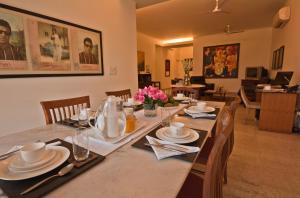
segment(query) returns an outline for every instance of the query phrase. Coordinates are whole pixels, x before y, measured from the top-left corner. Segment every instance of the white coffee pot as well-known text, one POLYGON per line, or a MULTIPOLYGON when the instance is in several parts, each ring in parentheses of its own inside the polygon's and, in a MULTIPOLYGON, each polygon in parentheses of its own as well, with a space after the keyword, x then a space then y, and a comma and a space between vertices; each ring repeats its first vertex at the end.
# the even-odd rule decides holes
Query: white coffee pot
POLYGON ((121 99, 114 96, 108 96, 107 100, 105 101, 103 105, 100 106, 96 115, 94 118, 94 122, 92 125, 91 120, 92 119, 89 119, 89 123, 91 127, 95 129, 97 133, 99 133, 104 139, 117 138, 122 136, 125 134, 126 122, 126 116, 122 108, 122 101, 121 99))

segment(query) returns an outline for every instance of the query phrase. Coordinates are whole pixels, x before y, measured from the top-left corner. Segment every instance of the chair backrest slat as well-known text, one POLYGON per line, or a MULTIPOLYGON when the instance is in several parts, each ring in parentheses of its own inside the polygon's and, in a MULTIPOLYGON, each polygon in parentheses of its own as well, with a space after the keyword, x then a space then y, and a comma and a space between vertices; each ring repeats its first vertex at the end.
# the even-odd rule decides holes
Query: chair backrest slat
POLYGON ((129 89, 124 89, 126 90, 114 91, 110 91, 106 92, 106 95, 109 96, 114 96, 119 97, 125 101, 127 101, 129 97, 130 99, 131 97, 131 90, 129 89))
POLYGON ((175 87, 177 88, 172 88, 172 92, 173 96, 175 96, 179 93, 181 93, 185 95, 187 97, 191 96, 189 95, 192 94, 193 94, 196 100, 197 99, 199 98, 199 91, 195 89, 188 88, 182 87, 175 87))
POLYGON ((250 102, 246 95, 243 85, 240 90, 242 101, 243 99, 243 102, 247 108, 249 106, 250 102))
POLYGON ((46 124, 49 124, 60 121, 64 119, 69 118, 73 115, 75 114, 75 106, 79 105, 79 104, 88 108, 90 108, 90 101, 89 96, 85 96, 81 97, 73 98, 58 100, 46 101, 42 101, 41 103, 44 113, 46 121, 46 124), (66 107, 69 112, 67 115, 66 111, 66 107), (71 111, 71 107, 73 111, 72 113, 71 111))

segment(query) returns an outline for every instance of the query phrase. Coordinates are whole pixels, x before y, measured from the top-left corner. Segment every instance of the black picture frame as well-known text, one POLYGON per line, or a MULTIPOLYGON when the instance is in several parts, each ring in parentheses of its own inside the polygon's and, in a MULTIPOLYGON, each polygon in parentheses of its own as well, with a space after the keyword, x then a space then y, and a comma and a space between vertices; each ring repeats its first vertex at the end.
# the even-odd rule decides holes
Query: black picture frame
POLYGON ((279 58, 278 67, 280 70, 283 66, 284 52, 284 48, 286 47, 282 46, 279 48, 279 58))
POLYGON ((165 77, 170 77, 170 68, 171 66, 170 65, 171 63, 169 59, 166 59, 165 62, 165 77))
POLYGON ((276 67, 276 51, 273 51, 272 65, 272 66, 273 71, 276 67))
MULTIPOLYGON (((67 64, 69 69, 63 70, 63 71, 52 69, 54 70, 34 70, 33 64, 35 63, 38 65, 32 57, 28 57, 28 50, 31 53, 32 40, 28 39, 28 31, 26 34, 25 28, 24 29, 24 35, 27 35, 26 37, 24 36, 26 45, 26 59, 21 61, 27 62, 27 70, 10 70, 8 66, 6 70, 1 67, 1 63, 8 63, 12 66, 21 60, 12 59, 0 59, 0 78, 19 78, 42 77, 55 77, 78 76, 104 76, 103 53, 102 32, 94 29, 56 18, 37 13, 19 8, 4 4, 0 3, 0 18, 6 14, 10 12, 24 20, 34 20, 38 23, 46 23, 49 27, 52 26, 52 31, 57 26, 59 27, 60 25, 68 30, 67 38, 69 39, 68 42, 63 41, 68 44, 68 55, 67 57, 70 63, 67 64), (73 40, 74 41, 70 35, 71 30, 74 31, 78 30, 78 32, 85 32, 86 35, 93 35, 96 42, 92 42, 90 47, 93 51, 91 57, 96 59, 94 60, 85 62, 80 60, 79 48, 76 52, 69 46, 76 45, 70 44, 73 40), (74 57, 76 57, 76 61, 75 61, 74 57)), ((88 44, 85 39, 82 39, 80 43, 81 46, 85 46, 86 42, 88 44)), ((29 28, 26 26, 30 23, 28 21, 24 22, 24 26, 28 30, 29 28)), ((34 46, 40 49, 41 45, 37 42, 38 46, 34 46)), ((59 67, 62 60, 59 61, 61 62, 57 62, 57 67, 59 67)), ((63 56, 64 52, 60 51, 61 56, 63 56)), ((79 45, 79 38, 77 41, 77 45, 79 45)), ((42 54, 40 51, 40 57, 42 54)), ((62 46, 62 50, 64 50, 62 46)))
POLYGON ((275 70, 282 69, 283 65, 284 57, 284 50, 285 46, 281 46, 281 47, 273 51, 272 67, 272 70, 275 70))

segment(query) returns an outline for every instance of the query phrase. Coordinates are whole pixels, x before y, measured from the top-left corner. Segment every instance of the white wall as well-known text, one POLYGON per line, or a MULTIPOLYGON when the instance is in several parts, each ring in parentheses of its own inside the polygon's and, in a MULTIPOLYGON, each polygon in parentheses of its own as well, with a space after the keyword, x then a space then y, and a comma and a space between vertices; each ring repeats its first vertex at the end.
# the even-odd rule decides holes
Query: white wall
POLYGON ((263 28, 261 29, 247 30, 247 31, 240 33, 228 35, 224 34, 218 34, 199 37, 194 39, 194 61, 195 65, 193 75, 202 75, 203 59, 203 47, 208 46, 236 43, 240 43, 239 69, 238 78, 232 79, 206 79, 207 82, 215 83, 216 86, 223 86, 226 90, 235 92, 239 89, 241 84, 241 80, 245 78, 245 68, 248 66, 263 66, 268 69, 270 65, 270 54, 272 35, 272 28, 263 28))
MULTIPOLYGON (((189 47, 185 47, 175 48, 178 50, 178 54, 180 54, 176 57, 177 59, 177 64, 175 69, 176 73, 176 76, 174 76, 178 78, 182 78, 184 77, 184 73, 183 66, 181 62, 181 60, 188 58, 193 58, 193 46, 187 46, 189 47)), ((193 75, 193 71, 192 70, 191 75, 193 75)))
POLYGON ((148 65, 150 66, 150 73, 151 71, 153 81, 155 81, 157 77, 156 74, 156 58, 155 60, 156 52, 156 46, 155 46, 158 42, 157 40, 153 38, 141 33, 137 33, 137 50, 145 52, 145 66, 148 65))
MULTIPOLYGON (((294 71, 293 77, 290 83, 290 86, 294 84, 299 83, 300 79, 300 60, 299 56, 300 50, 300 11, 299 13, 300 7, 300 0, 288 0, 286 4, 291 7, 291 18, 290 20, 283 29, 273 29, 272 48, 271 54, 276 49, 283 45, 285 46, 283 66, 282 71, 294 71)), ((276 72, 275 70, 272 75, 275 76, 276 72)), ((270 60, 270 64, 271 62, 273 60, 270 60)))
POLYGON ((99 105, 100 101, 105 95, 105 90, 116 90, 126 88, 131 88, 134 92, 137 88, 137 71, 136 67, 137 63, 136 58, 136 13, 134 0, 105 0, 107 1, 91 0, 87 1, 81 0, 25 0, 1 0, 2 3, 21 8, 71 22, 102 31, 103 39, 103 44, 104 76, 82 77, 68 77, 34 78, 0 79, 1 102, 0 103, 0 136, 11 133, 39 126, 45 124, 44 116, 39 101, 75 97, 85 95, 90 95, 93 108, 99 105), (113 76, 108 75, 110 66, 117 67, 118 71, 117 75, 113 76))
POLYGON ((183 70, 182 65, 180 61, 185 58, 193 58, 193 46, 183 47, 163 47, 158 45, 162 42, 147 35, 141 33, 137 33, 137 50, 145 52, 145 65, 149 65, 152 76, 152 81, 161 81, 161 88, 169 88, 171 85, 171 79, 178 78, 183 78, 184 73, 183 70), (171 63, 171 70, 169 78, 165 76, 165 59, 169 59, 171 63))

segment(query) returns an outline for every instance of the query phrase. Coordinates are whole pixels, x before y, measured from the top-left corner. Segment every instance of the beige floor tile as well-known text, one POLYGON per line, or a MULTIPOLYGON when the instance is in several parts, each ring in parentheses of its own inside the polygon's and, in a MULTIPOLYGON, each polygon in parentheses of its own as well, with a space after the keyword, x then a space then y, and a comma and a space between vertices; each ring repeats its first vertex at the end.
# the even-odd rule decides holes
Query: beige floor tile
POLYGON ((244 106, 240 106, 237 111, 235 121, 235 144, 233 152, 229 159, 228 166, 228 184, 224 186, 223 193, 225 198, 296 198, 300 198, 300 135, 296 134, 285 134, 258 130, 258 123, 253 120, 249 120, 246 124, 245 120, 247 117, 244 106))

